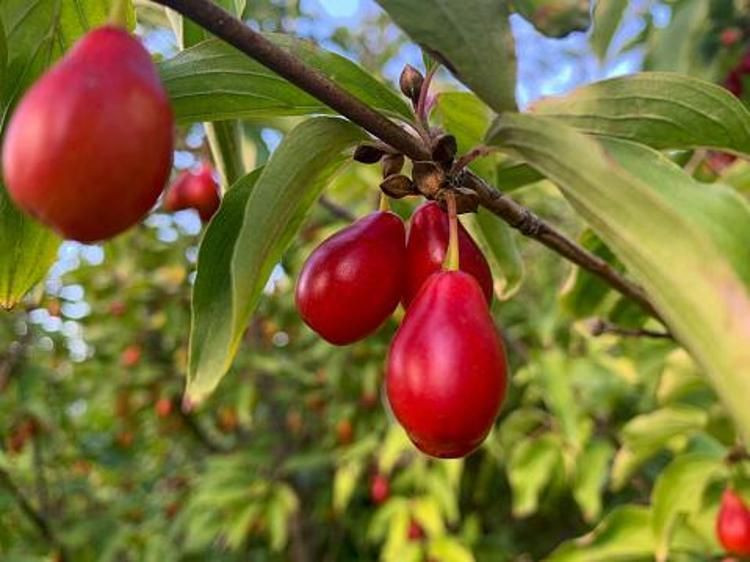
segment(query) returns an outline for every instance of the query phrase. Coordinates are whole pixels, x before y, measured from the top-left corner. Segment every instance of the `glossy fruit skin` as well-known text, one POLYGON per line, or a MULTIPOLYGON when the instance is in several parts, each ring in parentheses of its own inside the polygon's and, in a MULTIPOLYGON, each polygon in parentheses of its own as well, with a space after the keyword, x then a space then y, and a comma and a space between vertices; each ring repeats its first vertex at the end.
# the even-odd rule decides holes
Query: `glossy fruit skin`
POLYGON ((740 496, 734 491, 728 489, 723 492, 720 509, 716 521, 716 533, 721 545, 730 553, 745 556, 750 555, 750 512, 740 496))
POLYGON ((89 32, 24 95, 10 121, 2 151, 3 173, 10 196, 17 205, 66 238, 87 242, 110 238, 136 224, 156 202, 170 174, 173 150, 173 118, 168 99, 149 54, 137 39, 121 28, 106 25, 89 32))
POLYGON ((425 284, 410 306, 392 342, 387 361, 386 390, 394 414, 416 446, 426 454, 441 458, 455 458, 467 455, 479 446, 491 428, 500 408, 506 389, 507 366, 502 341, 494 325, 480 286, 470 274, 459 271, 445 271, 433 275, 425 284))
POLYGON ((299 276, 295 293, 296 305, 303 320, 324 339, 335 345, 346 345, 361 339, 375 331, 394 311, 400 301, 405 264, 405 230, 403 222, 397 215, 386 211, 377 211, 358 220, 321 243, 309 256, 299 276))
POLYGON ((373 503, 377 505, 381 504, 387 500, 390 494, 390 485, 387 477, 380 473, 376 473, 372 479, 370 489, 370 497, 373 503))
MULTIPOLYGON (((423 284, 432 274, 441 271, 446 252, 449 234, 449 222, 447 213, 435 202, 430 201, 420 206, 411 217, 407 239, 406 260, 406 277, 402 299, 405 309, 409 306, 423 284)), ((487 303, 491 303, 493 292, 493 282, 490 268, 484 256, 474 240, 459 221, 458 225, 460 265, 459 269, 468 273, 475 277, 481 287, 487 303)))
POLYGON ((203 222, 208 222, 218 209, 220 205, 219 186, 214 177, 214 171, 211 165, 204 162, 197 171, 183 170, 169 188, 164 199, 164 209, 171 212, 194 207, 203 222))

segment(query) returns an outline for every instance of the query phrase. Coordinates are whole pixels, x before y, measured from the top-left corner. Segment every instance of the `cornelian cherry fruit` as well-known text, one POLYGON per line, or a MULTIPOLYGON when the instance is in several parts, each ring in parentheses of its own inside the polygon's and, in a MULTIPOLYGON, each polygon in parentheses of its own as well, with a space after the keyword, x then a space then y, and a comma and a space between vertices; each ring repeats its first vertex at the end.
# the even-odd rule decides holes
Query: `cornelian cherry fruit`
POLYGON ((431 276, 413 300, 392 342, 387 361, 386 390, 394 414, 416 446, 427 455, 443 458, 455 458, 467 455, 479 446, 490 430, 499 410, 506 388, 506 360, 501 339, 494 325, 487 306, 486 296, 473 276, 461 271, 442 271, 431 276))
POLYGON ((373 476, 370 487, 370 495, 372 502, 378 505, 381 504, 387 500, 390 494, 390 485, 387 477, 381 473, 378 472, 373 476))
POLYGON ((207 222, 216 212, 220 206, 219 187, 214 177, 213 167, 207 163, 203 163, 197 171, 183 170, 169 188, 164 199, 164 209, 171 212, 189 208, 195 209, 203 222, 207 222))
POLYGON ((716 522, 716 534, 723 547, 730 553, 737 555, 746 556, 750 555, 750 512, 740 496, 732 490, 726 489, 722 496, 720 508, 716 522))
MULTIPOLYGON (((449 216, 436 202, 427 202, 419 207, 411 217, 407 239, 406 260, 406 276, 402 300, 404 307, 408 307, 426 280, 433 274, 441 270, 449 238, 449 216)), ((458 231, 460 261, 459 269, 474 276, 481 288, 487 303, 491 303, 493 292, 493 282, 490 268, 482 252, 470 235, 459 222, 458 231)))
POLYGON ((310 255, 303 267, 298 279, 295 295, 297 307, 303 320, 322 337, 332 344, 345 345, 361 339, 375 331, 394 311, 400 300, 404 275, 405 251, 405 230, 403 222, 397 215, 386 211, 377 211, 358 220, 321 243, 310 255))
POLYGON ((173 117, 167 96, 149 54, 139 41, 125 30, 114 26, 104 26, 89 32, 55 65, 32 86, 20 102, 9 124, 2 150, 3 175, 10 197, 21 208, 66 238, 89 242, 110 238, 136 224, 156 202, 170 174, 173 149, 173 117))

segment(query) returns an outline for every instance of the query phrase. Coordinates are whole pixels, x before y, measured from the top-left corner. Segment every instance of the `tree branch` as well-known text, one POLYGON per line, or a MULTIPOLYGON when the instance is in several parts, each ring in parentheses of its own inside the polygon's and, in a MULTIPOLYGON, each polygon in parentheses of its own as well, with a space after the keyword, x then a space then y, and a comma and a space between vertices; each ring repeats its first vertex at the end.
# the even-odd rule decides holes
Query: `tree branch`
MULTIPOLYGON (((430 150, 421 140, 344 90, 317 70, 308 66, 294 55, 275 45, 210 0, 154 0, 155 2, 172 8, 316 98, 363 128, 384 142, 416 161, 431 160, 430 150)), ((488 185, 473 173, 467 173, 467 185, 476 191, 482 205, 525 235, 535 239, 574 263, 602 279, 616 290, 635 301, 656 318, 660 318, 642 288, 624 277, 603 260, 588 251, 522 206, 488 185)))
POLYGON ((590 327, 592 336, 599 336, 605 334, 613 334, 625 337, 642 337, 658 339, 673 339, 673 335, 668 332, 651 330, 643 328, 626 328, 608 322, 602 319, 595 319, 590 327))
POLYGON ((42 536, 46 539, 49 544, 58 549, 61 559, 65 562, 66 556, 63 547, 58 540, 49 522, 41 513, 36 510, 28 499, 12 480, 9 473, 0 467, 0 486, 4 487, 14 498, 23 512, 34 525, 42 536))

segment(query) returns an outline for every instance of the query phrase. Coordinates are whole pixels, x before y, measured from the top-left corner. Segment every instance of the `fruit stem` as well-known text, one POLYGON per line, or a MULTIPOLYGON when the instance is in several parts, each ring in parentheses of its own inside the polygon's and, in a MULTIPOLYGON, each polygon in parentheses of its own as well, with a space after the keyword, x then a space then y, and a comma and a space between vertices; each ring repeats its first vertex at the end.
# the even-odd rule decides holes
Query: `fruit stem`
POLYGON ((388 198, 385 194, 381 192, 380 197, 379 207, 379 211, 384 211, 382 212, 388 211, 390 210, 390 206, 388 198))
POLYGON ((127 0, 114 0, 111 6, 109 17, 109 24, 123 28, 127 28, 127 7, 128 3, 127 0))
POLYGON ((449 226, 449 241, 445 259, 443 263, 443 269, 447 271, 457 271, 459 268, 459 252, 457 214, 455 194, 449 192, 446 198, 448 210, 449 226))

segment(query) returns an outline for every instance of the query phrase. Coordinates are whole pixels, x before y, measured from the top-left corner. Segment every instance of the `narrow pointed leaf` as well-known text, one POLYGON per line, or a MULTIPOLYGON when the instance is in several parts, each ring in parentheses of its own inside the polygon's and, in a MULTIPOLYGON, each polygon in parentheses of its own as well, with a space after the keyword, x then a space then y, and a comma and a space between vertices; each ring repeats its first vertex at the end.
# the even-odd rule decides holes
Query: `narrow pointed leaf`
POLYGON ((609 140, 605 145, 551 119, 530 115, 508 114, 500 117, 488 135, 489 142, 510 149, 555 182, 576 209, 645 288, 655 306, 675 336, 689 351, 709 376, 715 389, 734 418, 745 438, 750 437, 750 413, 745 400, 750 393, 750 348, 745 344, 750 338, 750 301, 747 290, 747 267, 739 259, 747 239, 739 230, 750 222, 747 206, 735 205, 731 213, 720 192, 703 189, 690 177, 660 154, 646 147, 623 141, 609 140), (720 199, 704 206, 700 193, 720 199))
POLYGON ((292 240, 308 211, 333 173, 345 160, 342 152, 365 139, 362 131, 351 123, 337 118, 319 117, 303 122, 288 134, 274 153, 262 172, 254 172, 230 188, 217 216, 211 221, 200 249, 196 282, 193 295, 193 312, 188 373, 187 398, 193 402, 199 402, 213 390, 229 368, 236 352, 243 332, 272 270, 292 240))
MULTIPOLYGON (((171 99, 176 118, 181 122, 210 121, 243 117, 300 115, 330 113, 331 109, 228 44, 215 39, 209 39, 189 48, 159 65, 160 74, 171 99)), ((359 66, 342 56, 319 48, 309 42, 286 35, 269 33, 264 35, 278 46, 289 51, 330 78, 361 101, 391 115, 406 119, 411 119, 411 111, 403 99, 390 88, 382 84, 359 66)))
POLYGON ((406 33, 445 66, 491 108, 497 112, 516 109, 515 94, 516 66, 515 46, 508 19, 509 12, 507 0, 465 0, 461 2, 450 0, 378 0, 379 4, 406 33))
POLYGON ((750 113, 740 101, 725 89, 712 83, 676 73, 660 72, 646 72, 610 79, 584 86, 562 97, 546 98, 535 104, 532 111, 537 114, 551 117, 589 133, 629 139, 658 148, 684 148, 709 147, 737 153, 750 153, 750 113))
POLYGON ((655 484, 652 495, 652 527, 656 541, 656 559, 662 561, 667 560, 670 541, 677 519, 682 515, 691 515, 702 509, 702 498, 704 490, 711 480, 724 469, 721 456, 701 453, 691 453, 676 458, 659 476, 655 484))

